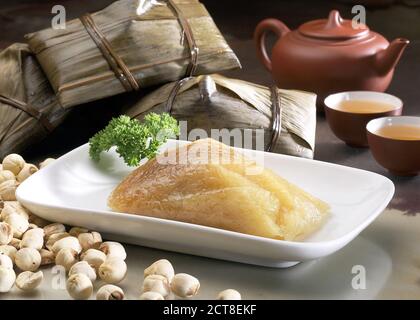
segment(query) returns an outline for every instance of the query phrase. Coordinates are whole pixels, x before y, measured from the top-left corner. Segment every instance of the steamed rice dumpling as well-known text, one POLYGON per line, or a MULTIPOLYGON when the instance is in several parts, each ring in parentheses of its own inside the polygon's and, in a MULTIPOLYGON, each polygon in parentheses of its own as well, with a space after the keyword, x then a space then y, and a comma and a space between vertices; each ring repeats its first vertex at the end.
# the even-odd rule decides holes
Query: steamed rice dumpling
POLYGON ((239 130, 242 137, 246 136, 245 131, 252 132, 252 143, 250 147, 254 149, 261 150, 307 158, 313 158, 315 147, 316 115, 316 94, 295 90, 287 90, 276 88, 270 88, 246 81, 229 78, 216 74, 193 77, 177 82, 169 83, 148 94, 137 103, 126 108, 125 113, 132 118, 142 121, 146 115, 152 112, 156 113, 169 112, 174 118, 187 124, 186 132, 188 137, 182 134, 180 138, 184 140, 195 140, 196 136, 190 133, 197 130, 205 130, 207 137, 218 138, 211 134, 213 129, 228 130, 233 134, 239 130), (263 130, 263 144, 257 134, 257 130, 263 130), (273 97, 273 90, 277 92, 273 97))
POLYGON ((140 91, 146 87, 172 81, 195 74, 206 74, 241 67, 238 59, 227 43, 204 6, 197 0, 119 0, 100 11, 67 22, 65 29, 48 29, 33 33, 26 36, 31 49, 35 53, 63 106, 68 107, 111 96, 128 91, 140 91))
POLYGON ((37 62, 35 57, 26 44, 20 44, 18 43, 11 46, 0 53, 0 68, 1 72, 0 83, 0 159, 10 153, 23 151, 27 147, 33 143, 37 142, 43 138, 63 121, 69 111, 62 108, 41 68, 37 62))
POLYGON ((327 215, 329 205, 316 198, 267 169, 261 167, 234 149, 211 139, 202 139, 188 145, 164 152, 137 169, 127 177, 118 185, 109 198, 109 206, 115 211, 174 220, 229 230, 263 237, 286 240, 297 240, 301 239, 320 227, 327 215))

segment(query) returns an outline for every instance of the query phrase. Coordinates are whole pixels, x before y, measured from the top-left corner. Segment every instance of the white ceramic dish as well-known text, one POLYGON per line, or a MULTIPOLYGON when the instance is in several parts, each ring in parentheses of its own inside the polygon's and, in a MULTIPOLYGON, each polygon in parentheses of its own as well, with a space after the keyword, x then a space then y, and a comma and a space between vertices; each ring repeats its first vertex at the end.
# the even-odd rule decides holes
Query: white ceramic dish
MULTIPOLYGON (((76 226, 82 226, 104 232, 108 238, 140 245, 178 252, 270 267, 289 267, 299 262, 315 259, 329 255, 342 248, 352 240, 378 216, 388 204, 394 194, 394 185, 390 180, 377 174, 352 168, 316 161, 269 153, 263 153, 264 165, 331 205, 331 216, 320 230, 302 242, 292 242, 275 240, 191 224, 154 218, 112 212, 107 206, 107 198, 115 186, 131 171, 114 152, 104 153, 100 163, 93 162, 88 156, 88 145, 84 145, 65 155, 49 166, 35 174, 20 185, 17 191, 17 199, 31 211, 45 219, 76 226)), ((173 147, 178 143, 183 144, 188 142, 170 141, 162 148, 173 147)), ((244 153, 250 155, 259 151, 243 150, 244 153)))

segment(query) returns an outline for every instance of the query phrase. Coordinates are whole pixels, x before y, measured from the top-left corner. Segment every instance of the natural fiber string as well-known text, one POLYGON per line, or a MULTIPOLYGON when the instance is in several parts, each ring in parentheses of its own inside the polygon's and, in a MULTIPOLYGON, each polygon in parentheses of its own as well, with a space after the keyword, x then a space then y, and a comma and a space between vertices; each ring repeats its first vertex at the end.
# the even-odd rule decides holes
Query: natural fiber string
POLYGON ((185 82, 192 77, 193 77, 198 65, 198 57, 199 49, 197 45, 193 34, 192 29, 188 21, 185 17, 180 9, 173 0, 168 0, 168 4, 171 6, 174 11, 181 26, 183 34, 186 36, 189 48, 190 54, 191 59, 186 72, 186 77, 178 81, 174 86, 168 97, 165 109, 167 113, 171 114, 174 101, 179 91, 185 82))
POLYGON ((191 77, 187 77, 176 82, 168 97, 165 107, 165 112, 171 114, 172 112, 173 105, 177 95, 178 95, 179 90, 181 89, 185 82, 187 82, 190 78, 191 77))
POLYGON ((168 4, 172 7, 182 28, 183 35, 185 34, 188 43, 191 59, 191 60, 186 72, 186 77, 192 77, 196 71, 198 64, 198 59, 199 49, 196 43, 191 26, 180 9, 173 0, 168 0, 168 4))
POLYGON ((51 132, 54 128, 53 126, 44 114, 43 114, 34 108, 27 104, 17 100, 0 95, 0 102, 16 108, 26 113, 39 121, 44 128, 47 132, 51 132))
POLYGON ((282 112, 281 103, 281 99, 278 93, 277 87, 273 85, 270 89, 271 93, 272 107, 273 105, 272 112, 272 135, 271 140, 267 147, 266 151, 271 152, 276 144, 281 132, 282 112))
POLYGON ((99 49, 113 71, 124 87, 126 91, 136 91, 140 89, 140 85, 125 63, 115 52, 109 42, 99 29, 89 13, 80 18, 88 33, 99 49))

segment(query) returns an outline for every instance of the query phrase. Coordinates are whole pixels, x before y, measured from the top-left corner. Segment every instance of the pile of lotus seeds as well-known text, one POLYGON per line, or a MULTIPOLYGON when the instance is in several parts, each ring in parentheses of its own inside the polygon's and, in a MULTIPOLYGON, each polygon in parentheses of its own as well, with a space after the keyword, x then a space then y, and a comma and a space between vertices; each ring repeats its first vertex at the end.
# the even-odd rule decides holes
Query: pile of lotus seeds
MULTIPOLYGON (((124 300, 124 291, 116 285, 126 277, 127 267, 125 260, 127 256, 125 249, 120 243, 108 241, 103 242, 100 233, 80 227, 67 228, 62 223, 51 223, 31 213, 16 200, 15 192, 19 184, 33 174, 55 161, 51 158, 45 160, 38 167, 28 163, 18 154, 11 154, 4 158, 0 168, 0 293, 8 293, 14 286, 23 291, 29 291, 36 290, 41 284, 43 280, 43 272, 38 269, 42 267, 55 264, 64 268, 68 276, 66 286, 69 295, 75 299, 89 299, 93 293, 93 283, 99 278, 107 284, 98 289, 95 299, 102 300, 124 300)), ((200 283, 198 279, 186 273, 180 273, 176 274, 172 265, 168 260, 162 259, 154 263, 144 270, 144 278, 140 300, 161 300, 170 299, 174 295, 180 298, 191 298, 198 294, 200 283)), ((237 290, 228 289, 218 293, 217 300, 241 300, 241 295, 237 290)))

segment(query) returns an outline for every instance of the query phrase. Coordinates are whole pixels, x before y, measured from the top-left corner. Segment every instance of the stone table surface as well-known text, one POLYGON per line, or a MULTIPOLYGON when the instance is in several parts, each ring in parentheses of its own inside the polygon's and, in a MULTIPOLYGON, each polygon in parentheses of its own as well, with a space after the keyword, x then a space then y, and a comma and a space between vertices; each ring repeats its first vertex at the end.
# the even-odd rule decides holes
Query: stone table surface
MULTIPOLYGON (((165 257, 171 260, 178 271, 192 273, 202 281, 202 288, 198 299, 214 298, 218 291, 230 287, 240 290, 244 298, 251 299, 341 298, 372 299, 391 298, 420 299, 420 177, 403 178, 390 175, 374 161, 369 149, 356 149, 346 146, 333 135, 323 115, 319 115, 317 126, 316 159, 372 171, 387 176, 396 184, 396 194, 389 206, 374 223, 344 249, 328 257, 315 261, 300 264, 292 268, 280 270, 233 263, 127 245, 128 255, 129 275, 122 285, 130 299, 139 296, 142 270, 156 259, 165 257), (364 290, 352 289, 352 268, 358 265, 365 266, 367 282, 364 290)), ((338 8, 346 18, 351 15, 350 6, 341 2, 313 1, 218 1, 203 1, 242 63, 244 69, 225 73, 226 75, 267 85, 271 83, 271 78, 256 58, 252 34, 255 25, 262 19, 270 16, 282 19, 292 28, 310 19, 325 17, 330 9, 338 8)), ((404 100, 404 114, 420 116, 420 30, 419 26, 420 6, 405 6, 404 1, 391 8, 368 9, 367 22, 371 28, 382 33, 389 39, 401 36, 409 38, 411 42, 396 70, 394 79, 388 91, 404 100)), ((125 95, 109 99, 105 102, 93 103, 90 108, 76 109, 66 122, 47 139, 27 150, 24 155, 27 159, 37 161, 48 156, 58 156, 87 141, 90 136, 106 124, 111 117, 119 112, 119 107, 136 99, 139 95, 125 95)), ((49 26, 51 19, 51 8, 55 1, 45 0, 0 1, 0 48, 4 48, 13 42, 22 41, 25 33, 49 26)), ((0 299, 38 298, 43 299, 59 299, 68 297, 66 292, 60 289, 60 280, 46 268, 46 278, 41 289, 30 295, 23 295, 16 290, 6 295, 1 295, 0 299)), ((80 16, 84 12, 97 10, 113 1, 109 0, 84 1, 80 0, 61 0, 67 9, 69 18, 80 16)))

